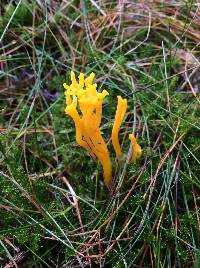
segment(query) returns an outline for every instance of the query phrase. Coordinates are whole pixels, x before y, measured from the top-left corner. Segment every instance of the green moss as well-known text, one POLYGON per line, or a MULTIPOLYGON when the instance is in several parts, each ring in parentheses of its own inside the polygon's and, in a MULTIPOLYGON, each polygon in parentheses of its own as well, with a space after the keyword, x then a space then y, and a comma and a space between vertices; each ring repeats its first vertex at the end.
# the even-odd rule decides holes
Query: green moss
POLYGON ((29 7, 28 2, 27 4, 26 1, 22 2, 18 7, 19 8, 12 3, 4 6, 4 12, 5 12, 3 17, 2 24, 6 24, 10 20, 14 12, 14 16, 11 22, 13 26, 21 25, 23 26, 27 26, 32 24, 32 15, 31 8, 33 8, 34 4, 32 7, 29 7))

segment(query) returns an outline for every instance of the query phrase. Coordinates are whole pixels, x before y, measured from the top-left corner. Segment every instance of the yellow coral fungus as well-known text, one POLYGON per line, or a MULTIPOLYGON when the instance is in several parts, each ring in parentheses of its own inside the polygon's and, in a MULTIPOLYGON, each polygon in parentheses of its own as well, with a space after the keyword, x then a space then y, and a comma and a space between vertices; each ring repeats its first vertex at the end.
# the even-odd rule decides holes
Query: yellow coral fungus
POLYGON ((134 135, 133 134, 129 134, 129 140, 130 140, 132 144, 133 152, 131 160, 131 162, 134 162, 134 164, 139 157, 140 159, 140 157, 142 154, 142 150, 139 144, 138 144, 136 139, 134 135))
POLYGON ((84 148, 89 152, 92 157, 97 157, 101 163, 103 167, 104 175, 104 180, 107 186, 111 185, 112 173, 111 162, 108 149, 106 144, 101 134, 99 126, 100 126, 102 114, 102 103, 105 96, 110 94, 104 89, 100 94, 96 89, 98 84, 93 84, 94 74, 95 73, 91 73, 89 77, 85 79, 83 72, 79 76, 79 82, 77 82, 75 76, 74 72, 71 72, 71 85, 63 84, 64 88, 66 89, 65 93, 66 99, 66 108, 65 113, 71 116, 75 123, 76 133, 76 140, 79 145, 84 148), (82 115, 81 117, 77 110, 78 104, 81 111, 82 115))
MULTIPOLYGON (((71 72, 71 85, 63 84, 65 90, 66 102, 66 106, 65 113, 70 116, 73 120, 75 124, 76 132, 76 140, 79 145, 87 150, 92 157, 96 157, 101 163, 103 167, 104 179, 106 185, 111 187, 112 177, 112 167, 109 152, 106 144, 101 134, 100 127, 102 116, 102 104, 104 99, 109 93, 104 89, 100 94, 97 90, 97 84, 93 83, 93 80, 96 74, 92 73, 86 79, 83 73, 80 73, 79 77, 79 81, 77 82, 74 72, 71 72), (81 114, 78 112, 80 110, 81 114)), ((116 112, 115 119, 112 131, 112 140, 113 146, 115 150, 117 158, 119 159, 121 155, 121 148, 118 136, 119 132, 127 107, 127 100, 120 97, 122 96, 118 96, 118 103, 116 112)), ((140 157, 142 153, 141 147, 138 145, 133 133, 128 136, 132 143, 133 148, 133 152, 132 161, 136 161, 140 157)))
POLYGON ((117 110, 116 111, 114 123, 112 131, 112 142, 117 158, 119 159, 122 153, 121 152, 121 147, 119 143, 119 139, 118 136, 120 128, 121 125, 127 108, 127 101, 126 99, 122 99, 121 96, 117 96, 118 100, 117 110))

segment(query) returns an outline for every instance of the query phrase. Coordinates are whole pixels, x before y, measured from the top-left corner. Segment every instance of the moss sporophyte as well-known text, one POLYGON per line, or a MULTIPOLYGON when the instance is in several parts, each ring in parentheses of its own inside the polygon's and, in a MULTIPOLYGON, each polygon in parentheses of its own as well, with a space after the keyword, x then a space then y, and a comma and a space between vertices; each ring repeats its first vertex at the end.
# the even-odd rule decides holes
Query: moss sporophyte
MULTIPOLYGON (((105 89, 101 93, 97 91, 97 84, 92 82, 96 74, 92 73, 86 78, 82 72, 78 77, 79 81, 77 82, 74 72, 72 70, 71 75, 71 85, 64 84, 66 100, 66 106, 65 113, 71 116, 75 124, 76 132, 76 142, 82 147, 86 149, 93 158, 97 158, 101 163, 103 167, 104 180, 105 184, 109 187, 112 181, 112 165, 109 152, 100 130, 100 126, 102 117, 102 105, 104 98, 109 94, 105 89), (78 105, 82 115, 80 115, 77 109, 78 105)), ((127 107, 127 99, 124 99, 120 96, 118 96, 118 102, 112 133, 112 143, 117 157, 119 160, 122 154, 118 136, 121 125, 124 118, 127 107)), ((133 148, 133 153, 131 161, 135 162, 141 155, 142 151, 133 134, 128 135, 133 148)))

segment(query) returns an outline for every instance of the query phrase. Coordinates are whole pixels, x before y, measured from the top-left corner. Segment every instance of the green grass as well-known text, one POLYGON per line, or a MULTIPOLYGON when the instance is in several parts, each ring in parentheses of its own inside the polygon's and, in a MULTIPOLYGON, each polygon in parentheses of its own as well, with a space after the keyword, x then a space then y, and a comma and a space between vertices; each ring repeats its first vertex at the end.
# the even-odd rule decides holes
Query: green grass
POLYGON ((113 1, 63 1, 61 5, 56 1, 1 1, 0 6, 0 67, 0 249, 0 263, 2 268, 8 265, 23 267, 148 267, 154 268, 189 267, 200 267, 199 203, 200 144, 199 51, 198 41, 199 27, 195 14, 197 10, 197 1, 157 1, 146 4, 131 0, 129 4, 113 1), (70 117, 65 115, 65 103, 63 82, 70 82, 70 72, 73 68, 77 74, 82 71, 86 73, 95 72, 99 90, 106 89, 109 93, 104 102, 101 130, 106 141, 112 158, 115 189, 111 194, 104 184, 101 165, 76 144, 74 124, 70 117), (127 115, 120 132, 120 141, 123 141, 123 160, 118 164, 110 140, 117 102, 117 94, 128 99, 127 115), (135 164, 128 163, 130 145, 127 136, 133 129, 143 150, 142 158, 135 164))

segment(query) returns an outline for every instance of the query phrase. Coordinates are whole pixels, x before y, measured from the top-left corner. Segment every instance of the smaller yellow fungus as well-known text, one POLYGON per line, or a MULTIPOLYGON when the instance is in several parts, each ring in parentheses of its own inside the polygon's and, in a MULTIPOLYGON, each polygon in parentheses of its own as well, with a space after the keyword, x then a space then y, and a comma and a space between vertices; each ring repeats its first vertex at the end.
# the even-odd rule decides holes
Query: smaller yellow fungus
POLYGON ((142 150, 139 144, 138 144, 136 139, 134 135, 133 134, 129 134, 129 140, 131 141, 133 150, 132 159, 131 157, 131 162, 134 162, 135 163, 137 159, 139 159, 140 158, 142 154, 142 150))
POLYGON ((119 160, 122 153, 121 150, 121 147, 119 143, 119 138, 118 136, 121 125, 127 108, 127 99, 122 99, 122 97, 121 96, 117 96, 118 100, 117 110, 116 111, 114 123, 112 131, 112 142, 116 155, 116 156, 119 160))

